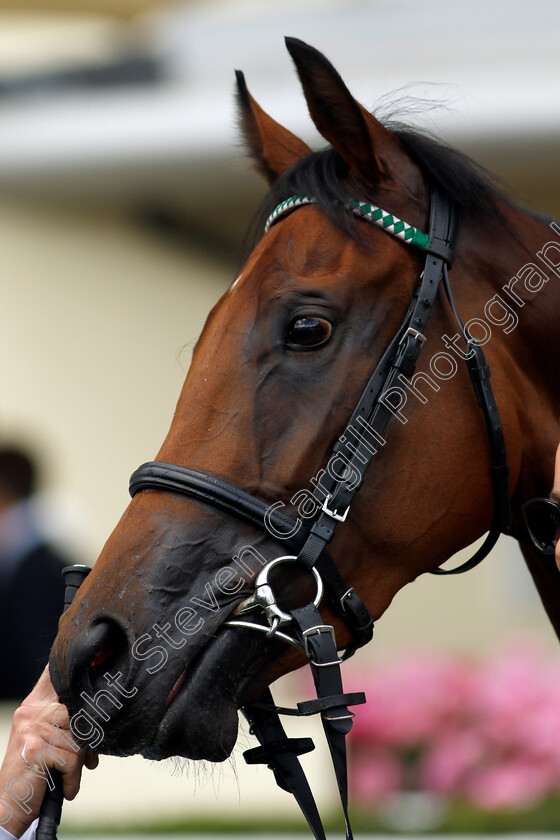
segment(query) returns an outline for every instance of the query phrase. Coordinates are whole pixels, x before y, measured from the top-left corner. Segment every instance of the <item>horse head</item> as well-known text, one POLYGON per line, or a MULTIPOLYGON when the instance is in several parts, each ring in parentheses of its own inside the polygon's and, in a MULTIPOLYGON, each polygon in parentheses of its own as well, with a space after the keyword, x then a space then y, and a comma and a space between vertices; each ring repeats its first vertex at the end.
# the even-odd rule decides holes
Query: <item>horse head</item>
MULTIPOLYGON (((374 203, 420 232, 429 229, 431 187, 435 184, 459 208, 461 226, 451 278, 461 316, 482 345, 484 324, 495 333, 487 349, 510 458, 512 492, 524 480, 546 487, 551 471, 543 466, 530 480, 521 440, 526 432, 520 397, 512 394, 511 377, 529 394, 538 394, 541 373, 535 369, 530 385, 516 360, 517 339, 507 344, 507 330, 537 289, 519 278, 507 297, 497 291, 527 259, 528 240, 518 235, 520 213, 462 156, 409 130, 389 130, 354 99, 336 71, 320 53, 297 40, 287 40, 313 121, 331 147, 317 153, 266 114, 248 92, 242 74, 237 75, 242 129, 256 165, 271 185, 263 216, 293 196, 311 196, 313 203, 295 202, 291 213, 284 207, 250 254, 240 275, 212 310, 198 342, 169 432, 155 460, 221 479, 291 518, 261 529, 226 510, 166 488, 146 487, 132 499, 71 608, 64 615, 50 661, 53 683, 72 714, 74 736, 88 748, 119 755, 138 753, 157 759, 175 755, 221 761, 229 755, 237 736, 237 708, 256 699, 273 679, 303 664, 302 654, 273 638, 225 623, 254 590, 256 574, 271 560, 286 553, 288 522, 305 529, 316 512, 310 490, 319 483, 331 452, 375 367, 398 330, 416 290, 424 260, 405 242, 347 210, 348 199, 374 203)), ((392 417, 386 436, 371 442, 375 457, 344 524, 328 548, 342 574, 378 620, 400 588, 478 538, 491 525, 493 500, 487 432, 464 363, 466 352, 450 305, 441 294, 436 300, 425 337, 432 349, 422 356, 414 380, 403 379, 386 406, 392 417)), ((273 583, 280 603, 292 607, 314 596, 314 582, 308 570, 279 566, 273 583)), ((534 462, 552 465, 555 437, 546 431, 534 440, 534 462)), ((342 648, 352 639, 344 620, 326 608, 342 648)), ((536 238, 543 224, 523 215, 525 228, 536 238)), ((537 396, 549 429, 554 411, 537 396)))

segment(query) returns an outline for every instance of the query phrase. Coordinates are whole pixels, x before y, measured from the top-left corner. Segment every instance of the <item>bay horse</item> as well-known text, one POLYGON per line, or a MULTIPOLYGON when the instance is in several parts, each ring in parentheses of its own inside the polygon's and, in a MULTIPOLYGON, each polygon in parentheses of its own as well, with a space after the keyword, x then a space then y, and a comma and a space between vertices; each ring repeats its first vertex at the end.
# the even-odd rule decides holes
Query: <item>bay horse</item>
MULTIPOLYGON (((272 558, 289 554, 285 537, 294 523, 304 531, 316 520, 311 494, 374 369, 403 323, 422 271, 434 189, 455 209, 459 221, 454 261, 448 277, 457 311, 470 332, 461 334, 450 301, 438 291, 424 335, 409 328, 404 338, 424 344, 416 372, 399 380, 385 406, 391 416, 386 435, 378 435, 375 456, 345 522, 340 522, 328 550, 340 573, 377 621, 400 589, 421 574, 437 570, 447 559, 490 529, 494 502, 488 431, 466 370, 464 336, 485 351, 509 459, 510 533, 522 542, 523 552, 553 626, 560 635, 560 574, 532 550, 522 527, 521 506, 528 498, 549 493, 559 432, 560 392, 556 373, 560 274, 560 228, 518 207, 474 163, 439 142, 407 128, 385 126, 355 100, 337 72, 322 54, 297 39, 286 39, 313 121, 330 147, 317 153, 270 117, 255 101, 238 73, 238 97, 243 133, 256 165, 271 185, 261 214, 270 221, 239 276, 210 313, 196 347, 172 423, 155 461, 208 477, 199 494, 176 492, 173 486, 142 485, 132 499, 70 609, 63 617, 49 663, 53 684, 72 715, 74 736, 86 747, 109 754, 225 760, 236 743, 239 707, 255 702, 273 680, 305 663, 299 647, 282 645, 277 625, 255 634, 233 623, 253 597, 256 576, 272 558), (249 496, 274 513, 267 529, 237 515, 235 504, 250 507, 249 496)), ((274 583, 284 610, 307 602, 316 593, 309 572, 294 563, 280 567, 274 583)), ((330 602, 323 610, 341 649, 352 644, 352 631, 330 602)), ((450 264, 450 248, 434 257, 450 264)))

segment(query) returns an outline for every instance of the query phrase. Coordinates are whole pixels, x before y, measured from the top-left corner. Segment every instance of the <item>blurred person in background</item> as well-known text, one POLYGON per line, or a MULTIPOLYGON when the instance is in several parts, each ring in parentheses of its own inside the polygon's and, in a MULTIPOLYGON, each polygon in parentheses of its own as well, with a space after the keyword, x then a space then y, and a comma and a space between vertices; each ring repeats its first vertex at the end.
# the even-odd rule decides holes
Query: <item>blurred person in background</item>
POLYGON ((64 585, 61 569, 70 562, 49 542, 41 522, 35 496, 37 480, 37 469, 32 457, 26 452, 15 446, 0 446, 0 700, 22 700, 30 692, 46 664, 51 646, 57 631, 58 620, 63 607, 64 585))

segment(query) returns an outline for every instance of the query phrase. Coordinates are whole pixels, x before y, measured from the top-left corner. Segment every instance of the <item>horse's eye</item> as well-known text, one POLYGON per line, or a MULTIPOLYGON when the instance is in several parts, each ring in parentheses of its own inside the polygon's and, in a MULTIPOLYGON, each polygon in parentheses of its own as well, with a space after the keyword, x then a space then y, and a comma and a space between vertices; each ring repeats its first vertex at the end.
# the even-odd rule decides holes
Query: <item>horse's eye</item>
POLYGON ((323 343, 329 338, 332 331, 332 324, 325 319, 315 316, 298 316, 289 323, 287 333, 287 342, 289 346, 306 347, 314 347, 323 343))

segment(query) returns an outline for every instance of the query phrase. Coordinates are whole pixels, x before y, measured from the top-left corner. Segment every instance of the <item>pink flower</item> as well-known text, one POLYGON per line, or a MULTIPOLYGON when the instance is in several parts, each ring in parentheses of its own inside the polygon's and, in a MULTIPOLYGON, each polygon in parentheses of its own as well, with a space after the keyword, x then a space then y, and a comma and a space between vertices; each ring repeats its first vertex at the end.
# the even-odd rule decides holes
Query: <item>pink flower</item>
POLYGON ((417 788, 469 799, 480 808, 488 809, 527 807, 549 794, 560 792, 560 664, 547 662, 526 645, 517 645, 494 659, 476 662, 440 655, 417 654, 377 666, 367 677, 356 673, 345 677, 346 690, 365 690, 368 705, 356 708, 356 717, 350 740, 352 747, 350 769, 357 796, 368 802, 396 789, 417 788))
POLYGON ((474 769, 483 761, 485 754, 485 747, 476 734, 468 731, 451 733, 443 736, 428 750, 422 764, 420 780, 424 788, 442 793, 455 795, 462 792, 474 769))
POLYGON ((555 780, 546 766, 520 760, 511 761, 491 767, 486 770, 482 769, 471 778, 466 790, 467 794, 473 803, 485 810, 494 810, 506 808, 515 809, 522 809, 537 803, 548 792, 553 781, 558 785, 558 779, 555 780))
POLYGON ((349 782, 352 793, 358 801, 368 803, 379 800, 388 794, 401 789, 402 783, 402 769, 397 758, 388 751, 375 751, 365 754, 359 753, 350 761, 349 774, 349 782))
MULTIPOLYGON (((408 657, 403 661, 382 666, 366 683, 367 706, 360 708, 354 724, 353 737, 358 741, 363 738, 394 746, 406 746, 432 738, 446 719, 455 716, 459 698, 464 694, 466 675, 462 667, 449 658, 421 654, 408 657)), ((354 675, 345 681, 352 691, 365 688, 363 677, 354 675)))

